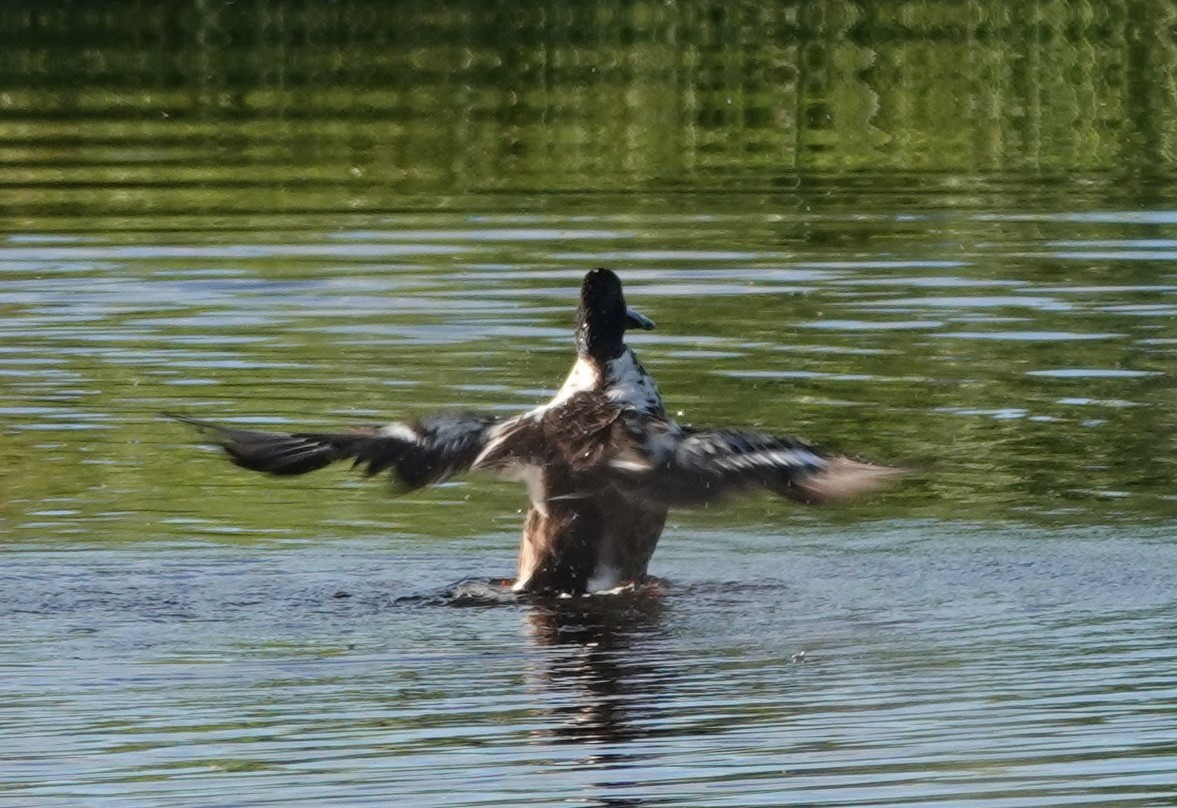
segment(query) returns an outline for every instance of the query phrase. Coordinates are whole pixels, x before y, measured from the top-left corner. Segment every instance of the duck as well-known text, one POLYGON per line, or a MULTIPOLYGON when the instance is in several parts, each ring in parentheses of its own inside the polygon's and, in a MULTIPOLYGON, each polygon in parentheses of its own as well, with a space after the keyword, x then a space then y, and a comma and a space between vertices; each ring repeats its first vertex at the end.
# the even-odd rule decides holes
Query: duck
POLYGON ((512 591, 523 593, 570 596, 597 594, 642 586, 650 581, 649 565, 672 508, 703 508, 740 494, 764 492, 804 504, 823 504, 848 500, 876 490, 904 471, 824 450, 802 438, 731 427, 701 428, 675 422, 667 414, 657 386, 625 339, 627 331, 654 329, 654 322, 626 303, 619 275, 606 268, 594 268, 583 277, 575 319, 576 359, 564 383, 549 401, 512 417, 465 411, 446 411, 374 427, 322 432, 267 432, 238 428, 171 412, 164 415, 202 430, 241 468, 277 476, 300 475, 346 460, 369 477, 387 472, 401 491, 417 490, 468 472, 485 473, 525 483, 528 499, 512 591))

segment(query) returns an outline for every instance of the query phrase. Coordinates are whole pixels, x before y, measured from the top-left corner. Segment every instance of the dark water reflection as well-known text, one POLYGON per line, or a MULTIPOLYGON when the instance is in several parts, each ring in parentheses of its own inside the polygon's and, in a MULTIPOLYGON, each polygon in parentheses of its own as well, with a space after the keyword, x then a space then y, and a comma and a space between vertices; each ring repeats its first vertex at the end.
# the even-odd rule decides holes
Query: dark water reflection
POLYGON ((0 746, 0 802, 29 805, 1163 805, 1177 800, 1177 635, 1173 362, 1177 349, 1176 54, 1171 3, 839 3, 673 3, 537 4, 206 3, 111 7, 0 2, 0 746), (513 413, 551 394, 570 364, 570 315, 580 274, 599 263, 619 270, 632 299, 660 325, 633 341, 683 421, 781 428, 916 472, 892 493, 841 511, 802 510, 762 499, 673 517, 652 569, 666 581, 661 594, 540 604, 491 597, 466 580, 459 604, 436 596, 448 582, 510 575, 523 495, 515 485, 463 480, 401 499, 339 471, 279 482, 239 472, 156 414, 163 409, 281 428, 363 423, 450 406, 513 413))
POLYGON ((396 797, 412 804, 443 805, 465 790, 489 804, 547 804, 553 795, 583 805, 734 804, 788 800, 835 804, 926 804, 939 801, 1062 804, 1096 797, 1126 804, 1156 805, 1172 794, 1174 619, 1169 570, 1177 559, 1165 534, 1048 536, 1030 531, 911 523, 880 529, 724 538, 709 530, 679 533, 665 565, 671 579, 690 581, 706 564, 710 580, 666 585, 661 595, 459 608, 396 599, 455 560, 475 566, 489 556, 477 542, 465 542, 443 555, 419 544, 394 558, 373 542, 263 550, 206 547, 13 554, 5 569, 4 704, 0 721, 6 788, 20 801, 226 805, 306 800, 362 803, 396 797))

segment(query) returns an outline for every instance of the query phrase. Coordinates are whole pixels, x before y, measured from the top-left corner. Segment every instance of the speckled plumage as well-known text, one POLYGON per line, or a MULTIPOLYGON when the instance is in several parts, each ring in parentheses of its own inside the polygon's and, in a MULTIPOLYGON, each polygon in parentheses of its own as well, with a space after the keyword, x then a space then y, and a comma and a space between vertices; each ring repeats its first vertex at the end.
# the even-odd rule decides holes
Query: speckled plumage
POLYGON ((402 489, 412 490, 467 471, 482 471, 527 482, 528 498, 515 588, 522 591, 571 594, 609 590, 643 581, 670 507, 707 505, 726 495, 760 489, 803 502, 832 502, 874 489, 898 471, 831 455, 801 439, 733 429, 699 430, 668 420, 656 384, 623 339, 627 327, 653 328, 653 323, 626 306, 617 275, 599 268, 585 275, 576 325, 577 361, 552 401, 508 419, 468 412, 441 413, 416 420, 346 432, 268 433, 230 428, 183 416, 171 416, 212 432, 238 466, 274 474, 301 474, 347 458, 370 475, 387 470, 402 489))

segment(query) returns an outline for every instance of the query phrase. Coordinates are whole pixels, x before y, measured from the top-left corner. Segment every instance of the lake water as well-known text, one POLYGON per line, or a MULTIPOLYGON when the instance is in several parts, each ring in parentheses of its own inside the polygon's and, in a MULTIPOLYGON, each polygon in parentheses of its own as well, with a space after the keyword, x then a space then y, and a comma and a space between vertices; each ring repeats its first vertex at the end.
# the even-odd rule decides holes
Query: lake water
POLYGON ((532 7, 340 2, 55 13, 27 3, 0 3, 0 488, 0 804, 18 806, 498 805, 1177 806, 1177 402, 1172 385, 1177 349, 1177 99, 1168 7, 904 3, 889 11, 852 3, 760 5, 617 3, 532 7), (512 574, 525 497, 517 485, 470 477, 403 497, 340 469, 279 481, 235 469, 160 410, 276 429, 343 427, 455 407, 513 414, 550 396, 572 363, 571 320, 580 275, 597 264, 618 270, 631 302, 659 324, 631 340, 681 421, 773 429, 915 471, 896 488, 849 508, 806 509, 761 497, 672 517, 652 565, 662 592, 543 603, 494 602, 482 582, 512 574))

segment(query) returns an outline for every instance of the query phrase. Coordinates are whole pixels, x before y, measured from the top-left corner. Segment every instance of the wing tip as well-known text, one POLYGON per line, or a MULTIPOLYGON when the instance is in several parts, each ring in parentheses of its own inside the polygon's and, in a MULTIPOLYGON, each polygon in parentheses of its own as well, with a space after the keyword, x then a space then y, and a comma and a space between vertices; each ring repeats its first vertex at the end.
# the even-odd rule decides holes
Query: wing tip
POLYGON ((160 417, 179 422, 195 426, 203 426, 209 423, 180 413, 165 411, 160 411, 156 414, 160 417))
POLYGON ((159 415, 195 427, 210 441, 220 446, 234 465, 249 470, 279 476, 293 476, 322 468, 335 460, 334 449, 331 445, 318 445, 297 435, 238 429, 177 413, 163 411, 159 415))
POLYGON ((882 466, 855 460, 844 456, 832 457, 822 470, 796 482, 797 499, 812 504, 830 504, 856 499, 882 489, 911 472, 908 468, 882 466))

